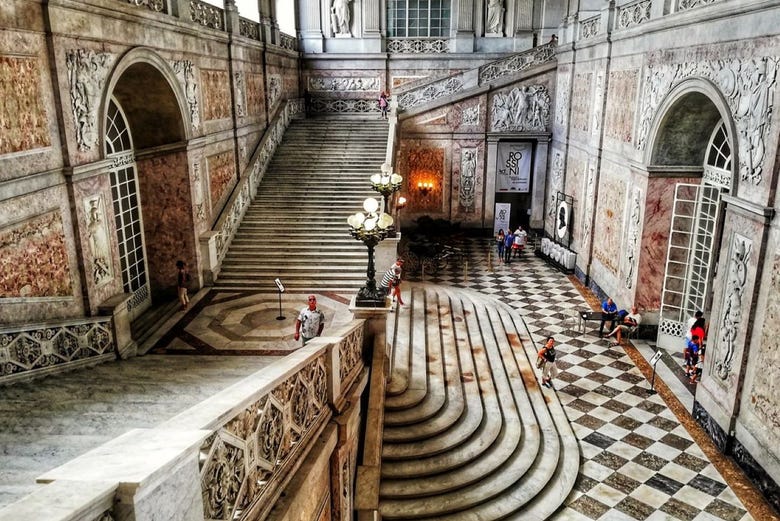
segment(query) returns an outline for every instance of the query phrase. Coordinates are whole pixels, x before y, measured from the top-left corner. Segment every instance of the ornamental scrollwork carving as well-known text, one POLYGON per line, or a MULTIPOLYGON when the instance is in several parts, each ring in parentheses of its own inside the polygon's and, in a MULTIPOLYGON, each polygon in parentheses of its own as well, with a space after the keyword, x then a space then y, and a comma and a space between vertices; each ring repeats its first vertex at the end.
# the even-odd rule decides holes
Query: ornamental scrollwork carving
POLYGON ((380 81, 378 77, 310 77, 308 81, 310 91, 331 92, 378 92, 380 89, 380 81))
POLYGON ((376 99, 335 99, 321 98, 317 97, 312 99, 311 110, 318 113, 343 113, 347 114, 352 113, 377 113, 380 111, 376 99))
POLYGON ((678 11, 682 11, 704 6, 712 4, 720 0, 679 0, 678 5, 678 11))
POLYGON ((601 31, 601 14, 593 17, 586 19, 580 22, 580 39, 588 39, 597 36, 601 31))
POLYGON ((650 18, 651 0, 643 0, 626 5, 620 7, 617 18, 617 25, 619 29, 624 29, 638 25, 648 21, 650 18))
POLYGON ((125 0, 129 3, 135 6, 145 7, 150 10, 156 12, 166 12, 165 8, 165 4, 163 0, 125 0))
POLYGON ((86 218, 85 226, 87 231, 91 253, 92 269, 92 278, 95 285, 99 287, 113 279, 113 264, 109 236, 102 194, 84 198, 83 205, 86 218))
POLYGON ((109 71, 114 61, 113 55, 106 53, 101 53, 88 49, 73 49, 66 52, 66 63, 70 88, 71 104, 76 130, 76 141, 80 151, 88 151, 97 145, 99 135, 98 110, 103 88, 109 71))
POLYGON ((297 45, 298 41, 296 37, 282 33, 280 33, 280 37, 279 46, 284 49, 292 51, 297 51, 297 45))
POLYGON ((743 319, 743 300, 748 270, 748 263, 752 250, 752 241, 747 238, 735 233, 732 237, 729 262, 720 320, 715 368, 718 376, 725 381, 729 378, 736 348, 736 340, 741 330, 743 319))
POLYGON ((387 52, 393 54, 434 54, 447 53, 449 48, 447 39, 421 39, 404 38, 400 39, 386 39, 386 46, 387 52))
POLYGON ((239 32, 241 36, 251 39, 261 41, 260 34, 259 24, 253 21, 243 18, 239 18, 239 32))
POLYGON ((203 498, 204 515, 207 519, 218 520, 232 520, 240 489, 245 476, 244 450, 229 443, 217 436, 212 447, 206 464, 202 472, 203 498))
POLYGON ((339 378, 342 383, 342 389, 349 384, 350 376, 354 374, 362 365, 362 354, 363 332, 362 326, 354 329, 347 335, 342 340, 339 344, 339 359, 340 363, 339 370, 339 378))
POLYGON ((648 66, 641 106, 637 148, 642 151, 647 145, 651 125, 656 112, 662 101, 674 86, 686 79, 694 77, 706 78, 716 84, 724 94, 735 122, 740 153, 739 173, 742 180, 757 185, 761 183, 766 152, 766 142, 770 133, 774 90, 776 84, 779 58, 763 56, 755 58, 673 63, 648 66))
POLYGON ((625 287, 630 290, 633 286, 634 280, 639 253, 639 234, 641 219, 641 205, 642 193, 639 188, 634 188, 631 199, 630 212, 631 212, 628 225, 628 240, 626 248, 626 271, 624 281, 625 287))
POLYGON ((191 20, 205 27, 221 30, 225 31, 224 16, 224 11, 219 8, 200 1, 201 0, 190 0, 190 8, 191 20))
POLYGON ((195 70, 192 61, 186 60, 174 61, 172 68, 182 88, 184 89, 185 97, 189 110, 192 129, 197 131, 200 125, 199 101, 198 92, 199 88, 195 76, 195 70))
POLYGON ((245 117, 247 113, 246 92, 244 77, 243 72, 234 72, 234 78, 235 94, 236 98, 235 102, 236 106, 236 112, 238 117, 245 117))
POLYGON ((443 96, 447 96, 463 89, 463 84, 460 78, 453 77, 427 84, 409 91, 401 95, 398 100, 399 108, 408 109, 434 100, 443 96))
POLYGON ((465 148, 461 150, 461 158, 459 188, 459 207, 467 213, 475 211, 476 182, 477 148, 465 148))
POLYGON ((481 85, 503 77, 517 74, 531 67, 549 62, 554 60, 556 56, 556 45, 551 42, 517 54, 490 63, 479 68, 479 84, 481 85))
POLYGON ((546 88, 542 85, 517 87, 506 93, 498 93, 494 96, 491 108, 491 127, 493 131, 547 131, 550 115, 550 97, 546 88))

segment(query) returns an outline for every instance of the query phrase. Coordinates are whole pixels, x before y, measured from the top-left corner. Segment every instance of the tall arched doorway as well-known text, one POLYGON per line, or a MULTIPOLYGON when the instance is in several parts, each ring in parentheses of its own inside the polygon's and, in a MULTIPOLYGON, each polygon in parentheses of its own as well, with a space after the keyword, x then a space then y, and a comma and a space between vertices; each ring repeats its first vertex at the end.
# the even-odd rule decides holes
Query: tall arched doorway
POLYGON ((151 294, 147 271, 146 250, 144 242, 143 225, 133 141, 124 115, 116 100, 112 98, 109 104, 106 120, 105 143, 106 158, 111 160, 110 177, 113 207, 122 273, 123 291, 132 295, 128 303, 128 309, 132 320, 145 311, 151 304, 151 294))
POLYGON ((652 151, 652 163, 671 177, 682 171, 687 172, 674 186, 672 200, 668 202, 670 222, 663 274, 659 287, 660 305, 657 344, 661 347, 674 350, 681 349, 689 320, 699 309, 709 316, 713 298, 713 285, 721 244, 724 215, 721 198, 733 189, 734 169, 733 142, 729 125, 723 118, 723 113, 708 95, 698 90, 688 91, 675 96, 661 119, 652 151))

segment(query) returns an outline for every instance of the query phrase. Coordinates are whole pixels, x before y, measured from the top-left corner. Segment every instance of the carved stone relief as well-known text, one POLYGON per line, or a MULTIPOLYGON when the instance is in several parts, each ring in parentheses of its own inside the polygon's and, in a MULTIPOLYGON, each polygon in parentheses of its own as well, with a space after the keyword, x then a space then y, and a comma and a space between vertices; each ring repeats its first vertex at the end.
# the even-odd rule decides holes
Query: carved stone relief
POLYGON ((463 84, 461 79, 457 78, 448 78, 443 80, 430 83, 413 89, 401 95, 398 100, 399 108, 403 108, 408 109, 428 102, 436 99, 440 97, 450 95, 463 89, 463 84))
POLYGON ((207 158, 212 214, 220 210, 219 205, 222 199, 226 194, 235 176, 234 155, 232 150, 213 155, 207 158))
POLYGON ((595 193, 595 189, 596 167, 595 160, 592 160, 587 163, 586 169, 587 173, 584 186, 584 200, 582 220, 582 247, 583 251, 587 251, 589 247, 591 239, 592 214, 594 205, 595 193))
POLYGON ((771 270, 770 288, 767 294, 767 300, 764 325, 755 363, 755 375, 751 391, 752 403, 756 413, 774 432, 780 430, 780 405, 777 400, 780 395, 780 338, 777 319, 780 314, 780 255, 776 254, 771 270))
POLYGON ((506 93, 497 93, 492 100, 491 113, 491 127, 493 131, 546 131, 549 123, 550 115, 550 97, 546 88, 542 85, 517 87, 506 93))
POLYGON ((556 89, 557 101, 555 115, 555 124, 561 127, 566 127, 569 104, 569 74, 559 74, 558 81, 556 89))
POLYGON ((199 222, 205 221, 206 217, 206 203, 204 199, 203 183, 201 165, 201 157, 197 157, 193 159, 192 167, 192 171, 194 191, 194 196, 196 212, 196 217, 199 222))
POLYGON ((86 218, 86 225, 91 253, 93 282, 99 287, 113 279, 113 266, 109 236, 109 232, 106 220, 104 204, 102 195, 85 197, 82 202, 86 218))
POLYGON ((459 205, 462 211, 469 213, 474 211, 475 207, 476 181, 477 148, 465 148, 461 150, 461 163, 459 183, 459 205))
POLYGON ((246 92, 244 78, 244 74, 241 72, 234 72, 234 81, 236 100, 235 99, 236 109, 236 115, 239 117, 245 117, 247 113, 246 96, 246 92))
POLYGON ((630 204, 630 215, 628 225, 628 231, 627 242, 625 250, 625 263, 624 284, 627 289, 631 289, 634 283, 639 253, 639 240, 641 217, 641 209, 642 191, 638 188, 633 188, 630 204))
POLYGON ((589 122, 591 95, 592 73, 584 73, 575 75, 572 96, 572 106, 571 111, 572 117, 571 126, 575 129, 585 132, 589 131, 589 122))
POLYGON ((76 127, 76 140, 80 151, 89 151, 98 144, 99 132, 98 116, 97 112, 105 82, 110 69, 114 62, 113 54, 101 53, 88 49, 73 49, 66 52, 66 63, 70 88, 71 106, 76 127))
POLYGON ((7 227, 0 228, 0 257, 5 267, 0 273, 0 298, 19 297, 49 297, 68 296, 72 295, 68 252, 62 219, 59 211, 53 211, 7 227))
POLYGON ((204 104, 204 119, 207 121, 223 119, 230 117, 231 111, 230 105, 231 101, 229 82, 229 75, 227 71, 217 70, 202 70, 201 74, 203 90, 204 104))
POLYGON ((380 77, 310 77, 308 81, 308 87, 310 91, 323 92, 380 92, 380 77))
POLYGON ((600 239, 593 244, 594 257, 600 261, 607 269, 616 276, 618 272, 618 266, 621 256, 621 239, 623 235, 622 225, 625 211, 624 207, 626 203, 626 185, 622 180, 608 178, 600 182, 598 206, 596 212, 594 235, 600 239))
POLYGON ((604 72, 599 72, 596 76, 596 81, 594 106, 593 117, 591 128, 592 135, 597 135, 601 129, 602 114, 602 110, 604 95, 603 89, 604 83, 604 72))
POLYGON ((725 383, 729 380, 736 347, 736 340, 742 328, 743 314, 743 300, 748 270, 748 264, 752 251, 752 240, 734 232, 732 237, 723 297, 716 348, 714 355, 716 373, 725 383))
POLYGON ((636 97, 638 82, 638 70, 611 71, 608 88, 605 118, 605 136, 624 142, 632 142, 634 113, 636 102, 636 97))
POLYGON ((199 99, 198 98, 198 86, 195 76, 193 63, 188 60, 173 61, 172 68, 181 86, 184 90, 186 99, 189 109, 191 124, 193 130, 197 131, 200 126, 199 99))
POLYGON ((479 104, 469 107, 463 109, 461 115, 461 125, 467 126, 474 126, 479 124, 480 106, 479 104))
POLYGON ((41 79, 40 60, 36 57, 0 56, 0 101, 0 130, 0 155, 50 146, 50 142, 48 119, 41 97, 41 79))
POLYGON ((553 154, 553 158, 551 164, 549 184, 549 195, 550 199, 547 204, 547 225, 549 229, 554 229, 554 221, 556 213, 556 207, 557 203, 556 196, 557 192, 563 191, 564 171, 564 159, 563 154, 560 150, 554 149, 553 154))
POLYGON ((699 7, 711 4, 716 2, 720 0, 679 0, 678 5, 678 11, 682 11, 699 7))
POLYGON ((757 185, 761 183, 766 150, 766 142, 769 137, 774 92, 780 58, 763 56, 749 59, 711 60, 648 65, 644 84, 637 143, 637 148, 642 151, 647 145, 651 124, 661 102, 673 87, 688 78, 697 77, 705 78, 713 82, 721 89, 731 110, 737 129, 740 157, 739 171, 741 179, 757 185))
POLYGON ((269 74, 268 77, 268 103, 271 108, 275 106, 280 99, 282 90, 282 77, 278 74, 269 74))

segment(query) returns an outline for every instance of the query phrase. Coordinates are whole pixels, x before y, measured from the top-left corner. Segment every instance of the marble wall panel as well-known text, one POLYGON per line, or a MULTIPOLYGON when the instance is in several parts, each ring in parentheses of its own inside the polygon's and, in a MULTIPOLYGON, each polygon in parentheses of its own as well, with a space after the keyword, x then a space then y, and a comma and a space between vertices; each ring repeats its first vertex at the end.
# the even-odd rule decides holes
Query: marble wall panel
POLYGON ((452 167, 451 200, 453 201, 452 208, 452 219, 467 224, 479 225, 482 221, 483 213, 485 158, 485 147, 482 141, 472 140, 474 141, 461 141, 453 143, 452 154, 453 158, 452 167))
POLYGON ((195 236, 193 217, 193 204, 186 152, 171 152, 170 154, 138 160, 137 164, 147 256, 147 268, 153 296, 162 294, 171 295, 175 294, 176 273, 175 262, 180 258, 189 263, 193 273, 197 273, 197 242, 195 236))
POLYGON ((571 106, 571 128, 585 132, 589 131, 590 115, 592 98, 592 85, 593 73, 590 72, 586 73, 579 73, 574 76, 571 106))
POLYGON ((230 80, 228 72, 224 70, 211 70, 205 69, 201 71, 202 88, 204 103, 204 116, 205 120, 218 120, 230 117, 231 113, 231 103, 230 80))
POLYGON ((568 122, 569 113, 570 89, 571 74, 569 68, 570 67, 562 66, 558 69, 556 84, 556 96, 553 126, 556 132, 564 133, 568 122))
POLYGON ((625 181, 613 175, 605 175, 603 171, 599 188, 599 197, 595 221, 594 236, 598 238, 593 247, 593 256, 613 275, 617 275, 619 261, 622 254, 621 245, 623 234, 623 219, 625 212, 627 187, 625 181))
POLYGON ((399 152, 398 170, 405 180, 405 192, 409 201, 407 208, 403 211, 407 214, 440 214, 445 211, 443 207, 443 194, 448 192, 449 181, 445 167, 445 156, 449 145, 444 143, 425 140, 402 140, 399 152), (434 187, 426 194, 418 189, 418 183, 431 183, 434 187))
POLYGON ((58 209, 0 228, 0 298, 25 297, 60 297, 72 295, 72 291, 68 249, 61 215, 58 209))
POLYGON ((215 219, 221 211, 226 198, 236 181, 236 176, 233 150, 220 153, 206 157, 208 172, 212 219, 215 219))
POLYGON ((47 114, 41 98, 41 68, 46 65, 37 57, 0 55, 0 130, 0 155, 46 147, 51 144, 49 133, 47 114))
POLYGON ((477 97, 471 98, 464 101, 456 103, 452 106, 452 110, 448 114, 448 121, 454 132, 468 132, 481 131, 485 130, 486 120, 487 95, 477 97))
MULTIPOLYGON (((584 214, 585 207, 584 202, 584 186, 588 163, 588 158, 587 153, 577 150, 572 150, 568 160, 564 187, 562 191, 566 194, 573 197, 573 214, 569 221, 569 227, 572 238, 571 249, 578 252, 584 252, 585 248, 583 247, 585 243, 583 234, 584 214)), ((553 193, 549 201, 552 205, 547 209, 548 215, 552 212, 551 218, 555 218, 557 203, 552 200, 557 194, 553 193)))
POLYGON ((90 311, 96 313, 98 305, 114 294, 122 292, 122 279, 111 193, 109 174, 93 176, 74 183, 74 198, 82 203, 76 206, 76 220, 82 245, 85 279, 90 311), (107 254, 94 253, 107 249, 107 254))
POLYGON ((260 73, 247 73, 245 78, 246 86, 247 111, 250 116, 264 116, 265 110, 264 76, 260 73))
POLYGON ((633 135, 634 116, 637 102, 636 98, 638 86, 639 71, 633 68, 632 70, 614 71, 610 73, 605 116, 605 136, 623 142, 630 143, 633 135))
POLYGON ((547 184, 547 195, 545 221, 545 230, 552 236, 555 226, 556 195, 558 191, 563 191, 565 182, 564 169, 566 163, 564 152, 560 147, 553 146, 551 156, 550 173, 547 184))

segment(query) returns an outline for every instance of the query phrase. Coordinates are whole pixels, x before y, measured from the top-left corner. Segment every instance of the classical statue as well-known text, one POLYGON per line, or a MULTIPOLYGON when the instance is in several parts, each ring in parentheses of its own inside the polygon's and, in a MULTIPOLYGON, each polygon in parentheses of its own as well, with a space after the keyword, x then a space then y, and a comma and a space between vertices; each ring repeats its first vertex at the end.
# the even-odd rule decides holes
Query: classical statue
POLYGON ((349 3, 353 0, 333 0, 333 4, 331 8, 331 21, 334 34, 351 35, 350 29, 351 21, 349 7, 349 3))
POLYGON ((502 34, 503 30, 503 14, 504 16, 503 0, 489 0, 487 9, 486 30, 486 34, 502 34))

